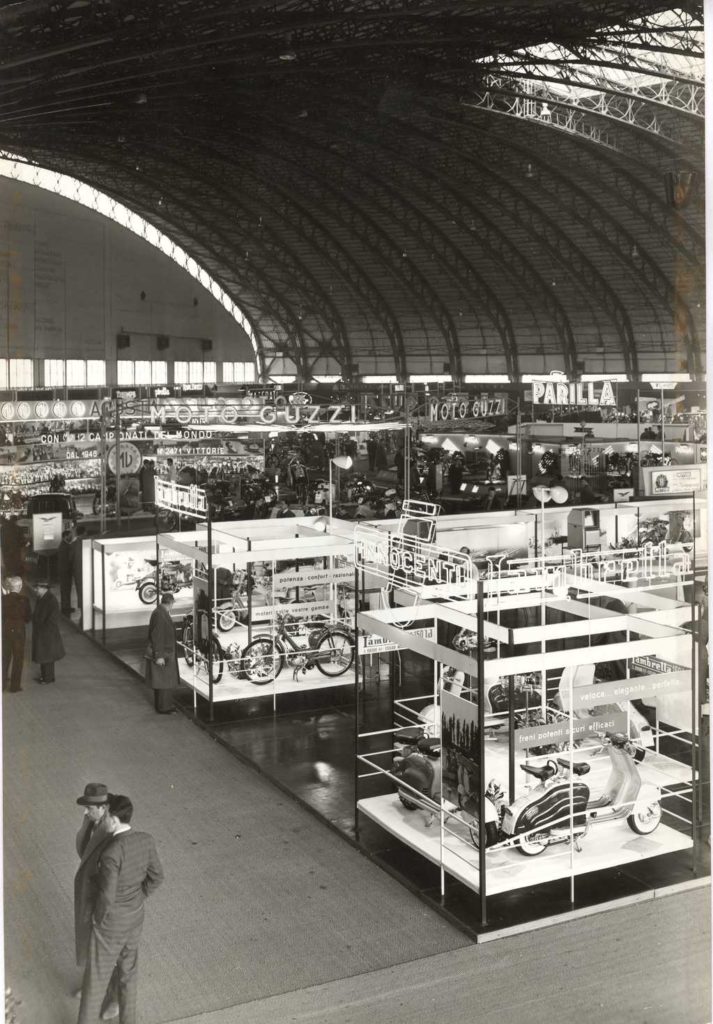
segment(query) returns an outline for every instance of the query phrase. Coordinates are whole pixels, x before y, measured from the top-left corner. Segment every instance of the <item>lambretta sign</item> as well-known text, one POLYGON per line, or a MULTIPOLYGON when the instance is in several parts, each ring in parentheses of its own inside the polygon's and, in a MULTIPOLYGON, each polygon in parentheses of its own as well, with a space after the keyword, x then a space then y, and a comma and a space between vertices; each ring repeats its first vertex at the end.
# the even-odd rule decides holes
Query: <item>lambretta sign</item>
POLYGON ((207 519, 207 500, 205 490, 192 485, 188 486, 180 485, 172 481, 155 480, 155 492, 156 504, 160 507, 180 512, 198 519, 207 519))
POLYGON ((386 533, 366 524, 358 524, 354 533, 355 553, 355 564, 363 570, 407 592, 418 593, 424 588, 428 588, 428 596, 447 596, 471 591, 473 585, 473 567, 470 558, 459 552, 432 544, 410 535, 397 535, 386 533))
POLYGON ((616 406, 616 399, 613 384, 609 381, 604 381, 596 385, 592 382, 583 383, 554 380, 550 378, 532 380, 532 398, 533 404, 543 404, 559 406, 589 406, 593 407, 616 406))

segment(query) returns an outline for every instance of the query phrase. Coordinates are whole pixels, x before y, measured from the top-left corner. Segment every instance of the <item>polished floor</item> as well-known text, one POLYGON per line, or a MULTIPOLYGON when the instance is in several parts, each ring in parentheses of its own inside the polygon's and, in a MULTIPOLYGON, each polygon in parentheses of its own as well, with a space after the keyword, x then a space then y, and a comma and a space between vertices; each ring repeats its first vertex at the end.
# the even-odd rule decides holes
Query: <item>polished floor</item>
MULTIPOLYGON (((131 795, 137 804, 137 825, 155 833, 168 879, 149 904, 142 953, 141 1024, 257 1024, 286 1021, 362 1024, 376 1020, 405 1024, 416 1019, 485 1024, 564 1024, 573 1020, 640 1024, 703 1024, 709 1020, 709 889, 697 888, 478 946, 302 806, 259 775, 187 715, 156 717, 144 684, 103 651, 68 628, 67 652, 54 687, 36 687, 27 670, 24 692, 4 697, 6 983, 20 999, 19 1024, 71 1024, 77 1012, 69 994, 76 976, 72 960, 72 879, 76 864, 72 841, 79 817, 75 799, 87 780, 100 780, 131 795)), ((337 707, 320 711, 314 723, 326 765, 340 748, 338 724, 349 714, 337 707)), ((264 744, 286 763, 299 749, 277 728, 264 744)), ((305 774, 302 785, 313 792, 330 780, 305 774)), ((470 897, 453 886, 449 894, 454 903, 470 897)))

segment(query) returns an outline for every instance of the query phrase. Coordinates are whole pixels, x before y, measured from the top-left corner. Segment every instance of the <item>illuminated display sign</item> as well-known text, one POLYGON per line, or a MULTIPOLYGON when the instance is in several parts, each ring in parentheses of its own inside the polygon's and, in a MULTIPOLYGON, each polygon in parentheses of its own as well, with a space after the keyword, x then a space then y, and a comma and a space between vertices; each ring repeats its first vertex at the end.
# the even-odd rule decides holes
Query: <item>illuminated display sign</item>
POLYGON ((583 383, 579 382, 568 382, 564 380, 554 380, 550 378, 532 380, 532 404, 539 404, 559 406, 570 406, 611 407, 616 406, 616 398, 613 383, 609 381, 603 381, 596 385, 592 382, 583 383))
POLYGON ((241 422, 259 423, 268 426, 279 424, 305 425, 328 422, 357 422, 357 406, 341 404, 320 405, 302 404, 263 404, 252 399, 242 399, 234 403, 180 402, 160 403, 156 401, 149 403, 146 416, 152 424, 163 424, 168 420, 174 420, 182 426, 194 424, 218 424, 231 425, 241 422))
MULTIPOLYGON (((549 744, 567 744, 570 736, 570 720, 537 726, 515 729, 515 745, 518 750, 549 744)), ((571 731, 574 740, 580 740, 593 735, 621 732, 626 733, 628 728, 626 713, 614 713, 610 715, 583 719, 573 719, 571 731)))
POLYGON ((172 481, 167 481, 155 479, 155 494, 156 504, 160 507, 180 512, 198 519, 207 519, 208 508, 205 490, 192 485, 188 486, 180 485, 172 481))
POLYGON ((36 401, 7 401, 0 403, 0 422, 19 422, 37 420, 43 421, 55 419, 62 420, 89 419, 100 419, 103 413, 107 411, 111 404, 109 399, 95 400, 57 400, 44 399, 36 401))
POLYGON ((419 593, 422 588, 428 588, 430 596, 447 596, 470 591, 473 586, 473 566, 469 557, 457 551, 441 547, 410 535, 393 535, 366 524, 358 524, 354 530, 355 564, 361 569, 387 581, 391 585, 412 593, 419 593))
POLYGON ((465 399, 457 396, 450 397, 443 400, 430 400, 428 407, 428 417, 431 422, 462 420, 474 418, 479 419, 505 415, 505 402, 502 397, 483 394, 473 399, 469 398, 465 399))

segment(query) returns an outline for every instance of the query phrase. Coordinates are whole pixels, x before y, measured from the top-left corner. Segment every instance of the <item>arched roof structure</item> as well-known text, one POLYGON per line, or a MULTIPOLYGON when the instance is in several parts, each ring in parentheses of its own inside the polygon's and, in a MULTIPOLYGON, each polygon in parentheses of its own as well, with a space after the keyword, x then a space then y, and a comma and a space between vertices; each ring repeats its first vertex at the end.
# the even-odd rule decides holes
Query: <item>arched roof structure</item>
POLYGON ((651 0, 246 0, 20 0, 0 9, 0 151, 87 182, 143 216, 205 268, 249 319, 264 373, 368 375, 450 374, 457 383, 469 375, 506 374, 512 378, 556 368, 572 373, 684 371, 696 375, 703 371, 703 5, 691 2, 674 9, 651 0))

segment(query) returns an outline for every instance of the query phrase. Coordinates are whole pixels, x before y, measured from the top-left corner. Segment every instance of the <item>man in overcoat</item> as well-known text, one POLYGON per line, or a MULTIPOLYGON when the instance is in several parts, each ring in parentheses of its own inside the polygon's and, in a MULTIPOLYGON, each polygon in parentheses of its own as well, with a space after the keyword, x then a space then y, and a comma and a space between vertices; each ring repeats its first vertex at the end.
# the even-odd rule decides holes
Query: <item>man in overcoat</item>
POLYGON ((136 1024, 138 965, 138 948, 143 925, 145 900, 163 882, 163 871, 152 835, 133 830, 130 824, 134 808, 127 796, 110 794, 107 806, 107 826, 113 833, 99 855, 96 890, 92 911, 92 928, 86 967, 83 980, 78 1024, 96 1024, 111 976, 116 967, 118 974, 119 1024, 136 1024))
POLYGON ((175 597, 170 593, 164 593, 158 606, 151 615, 149 624, 147 648, 145 654, 146 665, 145 680, 154 689, 154 704, 156 712, 160 714, 175 713, 174 701, 175 691, 179 684, 177 660, 175 627, 171 617, 171 610, 175 597))
POLYGON ((55 682, 55 662, 64 657, 65 652, 59 628, 60 616, 60 608, 56 598, 49 588, 47 581, 39 581, 35 587, 38 597, 32 617, 32 660, 40 665, 40 676, 37 681, 43 684, 55 682))
POLYGON ((18 692, 22 690, 22 672, 24 661, 26 624, 31 620, 31 610, 28 598, 22 593, 23 581, 19 576, 11 576, 5 580, 8 593, 2 595, 1 603, 2 609, 2 680, 3 690, 18 692))
MULTIPOLYGON (((96 880, 100 855, 113 834, 106 813, 109 795, 106 785, 99 783, 88 783, 76 803, 84 808, 84 815, 75 840, 76 849, 80 860, 74 880, 75 949, 77 966, 84 972, 86 966, 92 932, 92 915, 96 894, 96 880)), ((101 1020, 110 1020, 119 1016, 118 995, 118 971, 113 971, 102 1007, 101 1020)), ((81 987, 76 994, 81 996, 81 987)))

